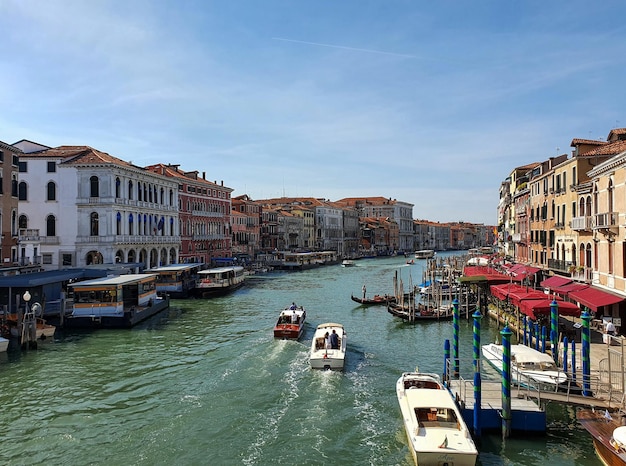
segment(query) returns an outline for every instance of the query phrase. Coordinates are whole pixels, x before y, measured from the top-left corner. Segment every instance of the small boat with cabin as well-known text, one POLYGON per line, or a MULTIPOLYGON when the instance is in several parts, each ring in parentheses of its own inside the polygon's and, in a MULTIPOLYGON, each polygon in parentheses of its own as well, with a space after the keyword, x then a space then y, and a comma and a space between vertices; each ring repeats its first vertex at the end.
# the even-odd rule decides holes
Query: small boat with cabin
POLYGON ((346 259, 344 259, 341 264, 342 267, 354 267, 356 264, 354 260, 346 259))
POLYGON ((467 426, 464 421, 455 399, 451 393, 441 382, 437 374, 414 372, 406 372, 401 375, 396 384, 396 393, 401 412, 410 451, 416 465, 437 465, 474 466, 477 460, 478 452, 467 426))
MULTIPOLYGON (((539 351, 522 344, 511 345, 511 380, 513 384, 536 388, 543 390, 556 391, 560 388, 567 389, 568 383, 568 377, 566 373, 560 370, 550 355, 539 351)), ((501 344, 491 343, 492 344, 483 345, 481 350, 484 358, 495 368, 501 373, 502 371, 503 348, 501 344)))
POLYGON ((158 267, 146 270, 146 273, 154 273, 157 275, 156 284, 156 290, 158 295, 162 296, 167 295, 173 298, 187 298, 192 293, 196 286, 198 279, 198 272, 204 267, 204 263, 189 263, 185 264, 172 264, 158 267))
POLYGON ((347 335, 342 324, 335 323, 325 323, 319 325, 316 330, 311 345, 310 360, 310 364, 313 369, 336 370, 340 371, 344 369, 345 360, 347 345, 347 335))
POLYGON ((169 307, 169 297, 159 297, 156 292, 156 274, 129 274, 124 275, 100 278, 73 283, 68 285, 72 291, 73 299, 71 314, 65 317, 63 326, 77 328, 130 328, 169 307))
POLYGON ((199 279, 196 284, 195 293, 202 297, 210 297, 222 295, 229 293, 241 287, 244 283, 245 277, 244 268, 241 266, 225 266, 198 271, 199 279))
POLYGON ((428 250, 419 250, 415 251, 415 258, 418 259, 430 259, 434 257, 436 253, 434 250, 426 249, 428 250))
POLYGON ((275 338, 286 339, 292 339, 296 340, 300 338, 304 332, 304 328, 306 317, 306 311, 303 306, 296 306, 294 302, 292 305, 282 310, 274 327, 273 333, 275 338))

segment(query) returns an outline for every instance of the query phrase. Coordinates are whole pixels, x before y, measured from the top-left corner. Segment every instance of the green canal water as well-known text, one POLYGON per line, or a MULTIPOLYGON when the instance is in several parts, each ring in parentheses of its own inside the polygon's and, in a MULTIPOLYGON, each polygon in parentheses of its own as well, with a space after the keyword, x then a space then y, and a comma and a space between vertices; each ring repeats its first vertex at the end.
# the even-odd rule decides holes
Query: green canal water
MULTIPOLYGON (((0 464, 15 465, 280 465, 412 465, 395 394, 395 382, 402 372, 416 369, 441 373, 443 369, 443 341, 452 338, 451 322, 408 324, 390 315, 383 307, 360 307, 350 299, 351 292, 358 296, 364 283, 369 295, 391 293, 396 270, 406 284, 421 282, 424 260, 407 266, 403 257, 359 260, 356 267, 329 266, 303 272, 263 274, 251 277, 242 289, 222 298, 172 301, 171 309, 133 330, 103 330, 92 332, 58 332, 54 340, 40 344, 38 350, 10 351, 0 362, 0 464), (327 321, 343 323, 348 333, 348 354, 344 373, 313 371, 308 366, 309 344, 316 325, 327 321), (272 329, 279 310, 294 301, 307 309, 308 327, 300 342, 273 340, 272 329)), ((576 424, 574 408, 553 404, 548 406, 548 432, 546 436, 502 440, 498 433, 477 438, 480 465, 599 465, 589 436, 576 424)), ((472 355, 472 323, 462 320, 460 327, 460 357, 470 359, 472 355)), ((483 344, 498 335, 495 324, 483 319, 481 337, 483 344)))

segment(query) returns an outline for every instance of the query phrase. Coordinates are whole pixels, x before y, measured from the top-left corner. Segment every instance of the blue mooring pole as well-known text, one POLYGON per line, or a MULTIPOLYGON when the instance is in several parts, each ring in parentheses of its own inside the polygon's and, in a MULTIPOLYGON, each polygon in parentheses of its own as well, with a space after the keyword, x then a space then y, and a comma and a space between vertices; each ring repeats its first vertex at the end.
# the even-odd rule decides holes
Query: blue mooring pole
POLYGON ((452 356, 454 360, 454 370, 453 374, 454 378, 459 378, 459 302, 456 298, 452 301, 453 307, 453 351, 452 356))
POLYGON ((583 388, 583 396, 591 396, 590 383, 590 322, 593 318, 586 309, 581 316, 583 322, 582 333, 582 366, 583 388))
POLYGON ((473 314, 473 345, 474 367, 474 434, 477 438, 481 436, 481 422, 480 417, 482 401, 481 390, 480 356, 481 355, 480 334, 480 323, 482 316, 478 307, 473 314))
POLYGON ((576 382, 576 371, 577 373, 576 364, 576 341, 572 339, 571 346, 571 362, 572 380, 575 385, 576 382))
POLYGON ((546 336, 547 330, 545 326, 542 326, 541 343, 542 343, 541 348, 541 350, 544 354, 546 351, 546 336))
POLYGON ((451 340, 447 339, 444 342, 444 362, 443 375, 443 379, 446 383, 447 384, 449 374, 448 372, 448 368, 450 357, 450 341, 451 340))
POLYGON ((502 343, 502 419, 502 435, 503 439, 510 438, 512 417, 511 404, 511 337, 512 333, 507 324, 501 332, 500 331, 502 343))
POLYGON ((564 337, 563 344, 563 370, 567 375, 568 371, 568 341, 567 337, 564 337))
POLYGON ((528 346, 528 319, 526 315, 524 315, 523 318, 522 323, 523 321, 523 344, 526 346, 528 346))
POLYGON ((551 311, 551 323, 550 340, 552 357, 558 367, 558 304, 556 300, 553 300, 550 305, 551 311))

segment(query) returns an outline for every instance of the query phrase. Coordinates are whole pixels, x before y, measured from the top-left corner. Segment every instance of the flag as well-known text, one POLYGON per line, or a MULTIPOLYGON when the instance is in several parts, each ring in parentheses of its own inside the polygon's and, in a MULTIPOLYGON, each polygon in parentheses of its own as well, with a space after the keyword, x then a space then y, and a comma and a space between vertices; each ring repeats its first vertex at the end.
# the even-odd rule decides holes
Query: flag
POLYGON ((612 420, 612 418, 609 412, 607 411, 609 410, 605 410, 604 418, 608 421, 607 422, 612 420))
POLYGON ((158 230, 163 230, 164 224, 164 219, 162 216, 158 223, 158 227, 157 225, 158 230))
POLYGON ((448 446, 448 441, 447 434, 444 439, 444 440, 440 446, 439 444, 439 448, 447 448, 448 446))

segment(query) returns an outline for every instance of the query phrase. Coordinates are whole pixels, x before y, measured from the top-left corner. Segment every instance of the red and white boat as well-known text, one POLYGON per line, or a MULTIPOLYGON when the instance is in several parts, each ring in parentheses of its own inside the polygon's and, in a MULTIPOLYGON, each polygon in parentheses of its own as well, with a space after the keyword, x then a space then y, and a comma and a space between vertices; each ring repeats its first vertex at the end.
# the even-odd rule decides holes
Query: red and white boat
POLYGON ((296 340, 300 338, 304 331, 304 325, 306 318, 306 312, 303 306, 297 306, 294 304, 284 309, 280 313, 278 319, 274 327, 274 337, 282 339, 292 339, 296 340))

